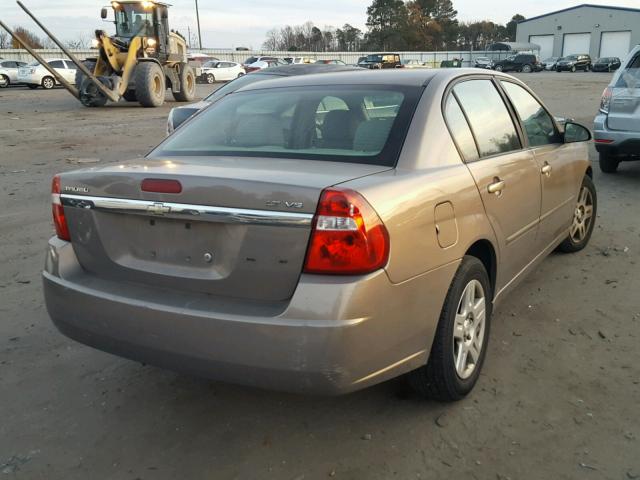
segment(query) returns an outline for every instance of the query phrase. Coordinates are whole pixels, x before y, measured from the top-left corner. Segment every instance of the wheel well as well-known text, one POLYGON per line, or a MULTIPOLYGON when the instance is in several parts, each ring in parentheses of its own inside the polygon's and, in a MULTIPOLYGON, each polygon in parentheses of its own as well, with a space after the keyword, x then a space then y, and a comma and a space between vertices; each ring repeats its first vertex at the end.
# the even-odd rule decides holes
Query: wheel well
POLYGON ((591 167, 589 166, 586 171, 587 172, 585 172, 587 176, 589 176, 592 180, 593 178, 593 172, 591 167))
POLYGON ((489 276, 493 293, 495 297, 495 289, 497 273, 497 263, 495 250, 492 244, 487 240, 479 240, 474 243, 467 251, 465 254, 479 259, 483 264, 489 276))

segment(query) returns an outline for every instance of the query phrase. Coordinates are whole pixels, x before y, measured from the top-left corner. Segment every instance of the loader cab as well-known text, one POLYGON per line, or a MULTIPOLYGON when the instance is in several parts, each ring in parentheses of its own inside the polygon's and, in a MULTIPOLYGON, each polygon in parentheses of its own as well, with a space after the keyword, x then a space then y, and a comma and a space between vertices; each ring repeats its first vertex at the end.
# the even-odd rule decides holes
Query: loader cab
MULTIPOLYGON (((161 61, 166 61, 169 51, 168 5, 146 0, 144 1, 132 1, 112 2, 111 5, 114 11, 114 21, 116 29, 116 37, 127 42, 134 37, 141 37, 145 40, 143 44, 147 56, 156 57, 161 61)), ((105 18, 105 8, 101 17, 105 18)))

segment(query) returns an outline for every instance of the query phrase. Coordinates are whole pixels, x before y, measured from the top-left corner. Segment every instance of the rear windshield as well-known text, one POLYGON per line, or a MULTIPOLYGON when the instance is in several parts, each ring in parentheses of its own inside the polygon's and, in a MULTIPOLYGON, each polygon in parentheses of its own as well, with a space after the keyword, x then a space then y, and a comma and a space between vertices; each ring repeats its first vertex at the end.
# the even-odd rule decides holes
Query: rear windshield
POLYGON ((212 105, 170 137, 153 152, 152 156, 230 156, 288 158, 359 163, 394 166, 398 156, 422 89, 418 87, 374 86, 340 86, 326 87, 293 87, 237 92, 212 105))
POLYGON ((212 102, 246 86, 259 81, 275 77, 258 73, 257 73, 253 73, 250 75, 244 75, 226 84, 213 92, 208 96, 204 98, 204 101, 212 102))
POLYGON ((620 88, 634 89, 632 90, 640 89, 640 53, 639 53, 632 58, 624 68, 619 71, 618 78, 615 87, 620 88))

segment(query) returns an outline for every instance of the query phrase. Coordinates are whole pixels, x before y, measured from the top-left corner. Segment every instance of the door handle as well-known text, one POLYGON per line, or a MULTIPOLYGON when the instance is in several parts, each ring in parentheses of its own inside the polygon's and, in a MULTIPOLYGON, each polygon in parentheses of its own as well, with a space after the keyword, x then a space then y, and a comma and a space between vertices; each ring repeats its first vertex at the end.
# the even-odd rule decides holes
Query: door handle
POLYGON ((547 176, 547 177, 550 176, 550 175, 552 171, 552 166, 546 162, 545 163, 541 170, 541 173, 547 176))
POLYGON ((506 185, 505 181, 498 178, 499 177, 494 177, 493 183, 491 183, 488 187, 488 191, 490 194, 494 194, 498 196, 500 196, 506 185))

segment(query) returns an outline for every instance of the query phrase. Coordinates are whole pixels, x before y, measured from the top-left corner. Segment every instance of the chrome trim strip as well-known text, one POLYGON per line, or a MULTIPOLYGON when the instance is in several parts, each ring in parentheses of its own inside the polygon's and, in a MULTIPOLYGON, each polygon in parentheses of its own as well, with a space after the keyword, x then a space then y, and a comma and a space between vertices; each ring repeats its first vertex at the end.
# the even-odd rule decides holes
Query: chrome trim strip
POLYGON ((141 215, 185 220, 260 225, 298 227, 310 227, 313 218, 313 214, 261 210, 244 209, 165 202, 156 202, 152 201, 65 194, 60 194, 62 206, 141 215))

